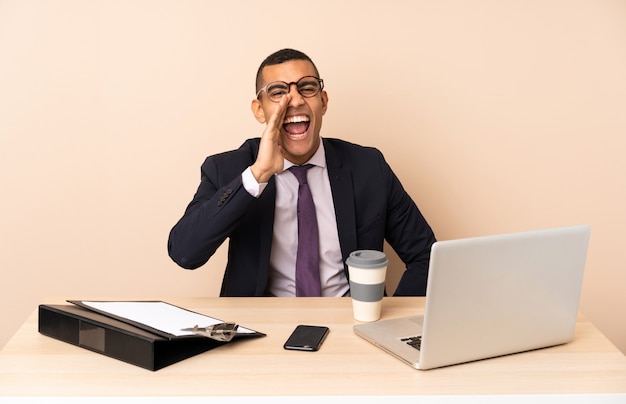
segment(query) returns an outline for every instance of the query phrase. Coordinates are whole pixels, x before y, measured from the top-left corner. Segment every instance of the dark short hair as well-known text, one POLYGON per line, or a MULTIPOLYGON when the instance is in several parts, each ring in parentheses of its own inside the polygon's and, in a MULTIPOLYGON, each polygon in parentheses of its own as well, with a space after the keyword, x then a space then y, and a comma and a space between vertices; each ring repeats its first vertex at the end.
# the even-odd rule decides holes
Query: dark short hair
POLYGON ((273 53, 266 58, 261 64, 258 69, 256 77, 256 93, 260 90, 263 84, 262 71, 266 66, 278 65, 288 61, 297 60, 304 60, 309 62, 313 65, 315 72, 316 76, 319 77, 319 73, 314 63, 310 57, 300 51, 288 48, 285 48, 273 53))

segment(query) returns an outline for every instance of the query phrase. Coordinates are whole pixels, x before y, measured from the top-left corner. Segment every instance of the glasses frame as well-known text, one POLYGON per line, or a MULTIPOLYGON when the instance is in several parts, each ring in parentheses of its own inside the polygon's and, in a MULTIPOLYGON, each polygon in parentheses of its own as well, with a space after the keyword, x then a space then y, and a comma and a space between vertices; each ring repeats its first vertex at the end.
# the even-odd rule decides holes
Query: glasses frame
POLYGON ((310 98, 314 97, 320 93, 324 88, 324 82, 321 78, 314 76, 302 76, 298 81, 294 82, 287 82, 279 80, 270 82, 263 87, 258 91, 256 95, 257 99, 258 99, 261 93, 266 93, 265 94, 269 100, 276 103, 280 102, 280 99, 276 100, 276 101, 271 98, 267 92, 267 88, 272 85, 277 83, 281 83, 286 85, 290 91, 292 85, 295 85, 297 91, 302 97, 306 98, 310 98), (310 79, 315 79, 319 84, 319 90, 315 94, 311 95, 305 95, 301 93, 298 87, 298 83, 307 78, 310 79))

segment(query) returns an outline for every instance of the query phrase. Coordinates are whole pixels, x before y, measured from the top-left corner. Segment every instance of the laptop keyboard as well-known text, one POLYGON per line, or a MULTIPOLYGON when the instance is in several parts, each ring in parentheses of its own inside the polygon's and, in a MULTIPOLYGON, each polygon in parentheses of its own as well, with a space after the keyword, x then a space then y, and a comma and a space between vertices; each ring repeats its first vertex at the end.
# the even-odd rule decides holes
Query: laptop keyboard
POLYGON ((422 349, 421 348, 422 336, 415 336, 413 337, 409 337, 401 338, 401 341, 405 342, 410 346, 418 350, 422 349))

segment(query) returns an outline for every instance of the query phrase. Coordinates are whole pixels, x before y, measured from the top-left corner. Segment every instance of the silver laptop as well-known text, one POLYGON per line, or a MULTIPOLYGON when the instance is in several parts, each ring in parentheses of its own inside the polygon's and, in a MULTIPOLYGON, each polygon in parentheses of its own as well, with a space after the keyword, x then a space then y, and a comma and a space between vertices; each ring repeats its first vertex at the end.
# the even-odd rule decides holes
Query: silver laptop
POLYGON ((570 341, 574 334, 587 251, 590 228, 586 225, 436 242, 432 247, 424 315, 358 324, 353 327, 355 333, 415 368, 423 370, 468 362, 562 344, 570 341))

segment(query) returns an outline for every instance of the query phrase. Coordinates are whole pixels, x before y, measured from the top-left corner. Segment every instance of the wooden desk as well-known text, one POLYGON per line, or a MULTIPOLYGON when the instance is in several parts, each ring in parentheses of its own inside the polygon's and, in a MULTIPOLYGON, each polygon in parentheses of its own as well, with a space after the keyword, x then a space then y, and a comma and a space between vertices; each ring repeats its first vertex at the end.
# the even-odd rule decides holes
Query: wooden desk
MULTIPOLYGON (((37 315, 35 311, 0 353, 0 397, 19 396, 236 396, 252 397, 313 395, 334 396, 392 395, 397 396, 438 395, 601 394, 622 400, 626 399, 626 358, 585 317, 579 317, 574 341, 566 345, 444 368, 425 371, 415 370, 353 334, 353 321, 350 298, 204 298, 192 299, 172 298, 165 301, 221 319, 236 321, 245 326, 267 333, 267 337, 239 341, 196 356, 155 372, 146 370, 39 334, 37 330, 37 315), (282 346, 296 324, 329 325, 331 332, 319 352, 285 351, 282 346)), ((383 319, 422 313, 424 298, 390 298, 383 302, 383 319)), ((46 301, 58 304, 64 301, 46 301)))

